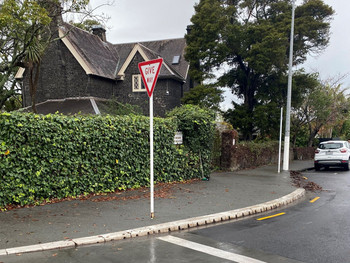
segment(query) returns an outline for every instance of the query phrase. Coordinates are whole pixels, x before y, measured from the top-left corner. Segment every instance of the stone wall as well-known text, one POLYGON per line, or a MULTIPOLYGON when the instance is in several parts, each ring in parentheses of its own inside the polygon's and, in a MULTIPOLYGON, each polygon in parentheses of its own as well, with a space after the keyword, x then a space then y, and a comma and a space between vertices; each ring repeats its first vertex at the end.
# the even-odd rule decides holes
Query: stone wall
MULTIPOLYGON (((92 96, 107 99, 113 96, 114 88, 116 84, 114 80, 103 79, 96 76, 89 76, 83 69, 63 43, 63 42, 59 40, 52 43, 46 52, 42 60, 36 96, 36 102, 38 103, 46 101, 50 99, 61 99, 75 97, 88 97, 92 96)), ((31 101, 29 91, 28 73, 26 69, 24 77, 24 99, 23 106, 26 107, 31 105, 31 101)))
MULTIPOLYGON (((233 131, 224 131, 222 134, 222 141, 221 164, 221 169, 224 170, 234 171, 238 170, 254 168, 259 166, 278 163, 278 143, 272 144, 267 147, 259 147, 259 145, 253 149, 242 144, 237 143, 233 144, 233 141, 237 142, 237 132, 233 131)), ((313 159, 314 155, 314 148, 296 148, 290 150, 290 161, 295 160, 302 160, 313 159)), ((281 154, 281 159, 283 159, 283 151, 281 154)))
POLYGON ((306 160, 313 159, 315 155, 315 148, 311 147, 298 147, 293 149, 294 155, 294 160, 306 160))
MULTIPOLYGON (((149 114, 149 98, 146 92, 132 92, 132 74, 140 74, 138 67, 138 63, 144 60, 139 53, 136 54, 126 71, 124 80, 112 80, 92 75, 87 75, 83 69, 67 48, 62 41, 58 40, 50 45, 42 61, 36 98, 37 103, 43 102, 52 99, 61 99, 75 97, 94 97, 106 99, 116 99, 120 102, 140 106, 146 116, 149 114)), ((170 76, 166 76, 166 78, 159 77, 153 93, 154 101, 154 115, 164 117, 166 112, 180 105, 182 96, 189 88, 190 83, 189 78, 187 84, 170 76)), ((28 72, 26 71, 24 76, 23 87, 23 107, 31 106, 31 100, 29 90, 28 72)))

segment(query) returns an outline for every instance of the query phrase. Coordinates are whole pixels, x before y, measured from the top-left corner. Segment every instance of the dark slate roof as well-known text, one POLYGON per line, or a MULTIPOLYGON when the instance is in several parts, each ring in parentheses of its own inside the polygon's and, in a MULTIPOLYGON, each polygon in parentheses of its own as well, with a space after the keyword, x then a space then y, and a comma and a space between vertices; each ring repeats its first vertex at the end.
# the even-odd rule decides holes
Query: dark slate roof
POLYGON ((146 47, 160 55, 168 65, 185 79, 187 75, 189 64, 184 57, 186 42, 184 38, 180 38, 176 39, 172 39, 159 41, 141 42, 140 44, 146 47), (172 64, 173 56, 180 55, 180 59, 179 63, 174 65, 172 64))
POLYGON ((140 42, 136 43, 116 44, 114 45, 108 42, 104 42, 97 36, 81 29, 75 27, 67 23, 61 28, 67 35, 66 37, 88 66, 93 75, 111 79, 116 79, 116 73, 118 72, 125 62, 130 53, 136 44, 140 46, 149 59, 154 59, 162 57, 166 66, 163 66, 159 75, 160 78, 171 77, 184 81, 186 80, 189 66, 189 64, 184 58, 186 43, 184 38, 172 39, 156 41, 140 42), (179 64, 172 64, 174 56, 180 56, 179 64))
POLYGON ((120 63, 118 64, 117 71, 119 71, 123 65, 130 53, 135 45, 135 43, 128 43, 124 44, 118 44, 114 45, 115 50, 116 49, 120 59, 120 63))
POLYGON ((115 79, 115 73, 118 62, 118 55, 112 44, 102 41, 99 37, 88 32, 73 26, 69 24, 65 23, 61 29, 67 34, 66 37, 73 46, 80 56, 85 62, 89 67, 93 75, 111 79, 115 79))
MULTIPOLYGON (((48 100, 44 102, 36 104, 37 112, 39 114, 44 114, 44 115, 48 114, 61 113, 67 115, 82 114, 87 115, 91 114, 94 115, 96 114, 92 105, 90 99, 94 99, 96 103, 100 99, 89 97, 83 97, 79 98, 71 98, 56 100, 48 100)), ((28 112, 32 112, 31 106, 21 109, 21 111, 28 112)))
MULTIPOLYGON (((180 80, 185 81, 186 77, 181 75, 173 66, 167 59, 163 58, 163 65, 161 69, 159 74, 159 78, 174 78, 180 80)), ((139 44, 142 49, 147 55, 148 58, 152 60, 164 56, 161 54, 159 54, 141 44, 139 44)))
MULTIPOLYGON (((141 42, 135 43, 118 44, 114 45, 117 50, 122 62, 124 62, 128 56, 135 45, 139 44, 142 49, 145 53, 149 59, 155 59, 161 57, 164 59, 164 63, 168 66, 167 67, 163 66, 160 73, 159 77, 173 77, 184 80, 187 78, 189 63, 184 59, 184 55, 186 43, 184 38, 179 38, 177 39, 172 39, 156 41, 141 42), (180 60, 178 64, 172 64, 173 58, 175 56, 180 56, 180 60)), ((120 63, 118 70, 122 67, 123 63, 120 63)))

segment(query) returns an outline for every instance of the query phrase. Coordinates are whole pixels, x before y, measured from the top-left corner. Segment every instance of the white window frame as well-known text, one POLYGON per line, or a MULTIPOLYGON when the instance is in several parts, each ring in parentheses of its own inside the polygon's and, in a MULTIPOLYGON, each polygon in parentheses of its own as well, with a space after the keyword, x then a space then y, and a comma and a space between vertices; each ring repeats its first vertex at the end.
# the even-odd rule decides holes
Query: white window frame
POLYGON ((143 86, 143 82, 142 79, 141 74, 134 74, 136 75, 132 75, 132 91, 135 92, 146 92, 146 89, 144 85, 143 86), (137 84, 136 81, 135 80, 137 79, 137 84), (136 86, 137 85, 137 88, 136 86))

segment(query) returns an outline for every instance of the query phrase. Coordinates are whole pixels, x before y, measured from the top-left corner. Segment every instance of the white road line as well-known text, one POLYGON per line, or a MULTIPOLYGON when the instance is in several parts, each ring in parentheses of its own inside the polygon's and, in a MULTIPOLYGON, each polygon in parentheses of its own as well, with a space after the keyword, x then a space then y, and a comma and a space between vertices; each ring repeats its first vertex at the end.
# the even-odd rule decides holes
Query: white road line
POLYGON ((158 239, 177 245, 207 254, 228 260, 234 261, 240 263, 266 263, 266 262, 247 257, 245 256, 222 250, 208 246, 193 242, 183 239, 172 236, 168 236, 162 237, 158 237, 158 239))

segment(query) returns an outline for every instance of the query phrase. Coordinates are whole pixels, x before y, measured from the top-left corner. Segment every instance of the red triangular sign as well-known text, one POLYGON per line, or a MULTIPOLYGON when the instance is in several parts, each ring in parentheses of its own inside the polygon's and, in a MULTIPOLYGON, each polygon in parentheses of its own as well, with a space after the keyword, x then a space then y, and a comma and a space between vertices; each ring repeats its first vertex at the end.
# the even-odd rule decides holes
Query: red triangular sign
POLYGON ((161 68, 163 61, 162 57, 158 59, 152 60, 139 63, 138 66, 145 86, 149 97, 151 97, 161 68))

